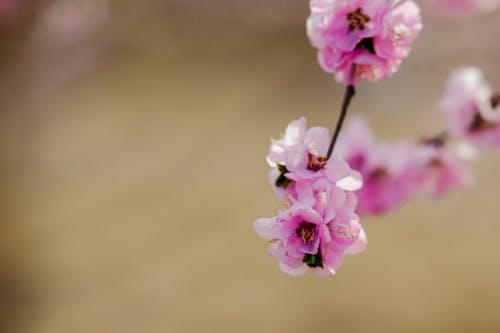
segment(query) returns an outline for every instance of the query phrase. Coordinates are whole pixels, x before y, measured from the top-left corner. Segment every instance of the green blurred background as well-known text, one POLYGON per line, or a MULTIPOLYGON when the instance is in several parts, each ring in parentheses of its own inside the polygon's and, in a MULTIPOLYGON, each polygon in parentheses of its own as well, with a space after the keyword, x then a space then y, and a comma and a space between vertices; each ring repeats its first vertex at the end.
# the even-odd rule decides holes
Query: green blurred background
MULTIPOLYGON (((305 114, 311 125, 334 125, 342 95, 342 87, 320 70, 305 34, 308 1, 96 0, 18 1, 0 17, 0 333, 257 332, 500 332, 500 241, 499 178, 500 154, 486 151, 476 166, 478 182, 472 190, 455 193, 443 200, 415 200, 391 215, 363 220, 370 244, 364 254, 349 258, 337 275, 328 279, 311 275, 297 279, 282 274, 266 253, 267 243, 255 235, 251 225, 257 217, 274 215, 279 203, 267 182, 266 156, 270 137, 278 136, 289 121, 305 114)), ((380 139, 417 138, 438 132, 446 124, 437 104, 449 71, 460 65, 476 65, 484 69, 490 82, 500 90, 499 12, 458 21, 445 20, 425 10, 424 29, 409 58, 393 78, 377 84, 362 84, 350 110, 369 116, 380 139)))

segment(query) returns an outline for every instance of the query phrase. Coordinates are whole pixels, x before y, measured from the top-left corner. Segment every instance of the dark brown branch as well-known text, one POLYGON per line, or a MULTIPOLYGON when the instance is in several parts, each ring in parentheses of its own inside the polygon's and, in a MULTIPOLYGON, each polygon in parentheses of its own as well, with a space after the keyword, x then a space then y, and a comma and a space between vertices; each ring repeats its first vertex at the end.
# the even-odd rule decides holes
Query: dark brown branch
POLYGON ((346 89, 339 118, 337 122, 336 128, 329 147, 327 154, 327 160, 331 157, 334 147, 339 135, 343 125, 347 112, 349 106, 352 99, 356 92, 354 85, 347 85, 346 89))

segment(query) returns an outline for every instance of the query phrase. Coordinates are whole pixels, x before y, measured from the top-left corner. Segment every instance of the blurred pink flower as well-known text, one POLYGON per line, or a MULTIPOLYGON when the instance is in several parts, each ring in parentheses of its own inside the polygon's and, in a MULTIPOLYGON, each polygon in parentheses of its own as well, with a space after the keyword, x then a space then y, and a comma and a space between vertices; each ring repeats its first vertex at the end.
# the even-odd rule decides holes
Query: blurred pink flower
POLYGON ((428 140, 423 142, 418 146, 416 151, 420 162, 419 166, 421 169, 421 191, 426 194, 432 197, 442 197, 451 190, 469 187, 474 182, 474 177, 469 165, 470 156, 465 156, 461 154, 459 149, 451 149, 445 145, 446 138, 441 139, 428 140))
POLYGON ((362 216, 386 213, 399 207, 418 192, 420 179, 417 155, 415 153, 413 144, 403 140, 395 142, 375 142, 372 132, 365 118, 356 115, 348 122, 339 139, 337 148, 340 154, 347 161, 351 168, 360 172, 363 177, 363 188, 356 193, 359 201, 356 212, 362 216))
POLYGON ((318 49, 318 62, 327 73, 332 73, 338 82, 346 84, 356 84, 363 78, 373 82, 389 77, 396 72, 404 59, 408 56, 412 42, 416 39, 422 27, 420 15, 420 10, 413 0, 311 0, 310 5, 311 13, 307 21, 307 33, 312 45, 318 49))
MULTIPOLYGON (((408 142, 400 141, 392 143, 378 143, 366 157, 364 164, 360 165, 359 171, 362 173, 365 183, 364 187, 358 192, 359 203, 357 212, 362 216, 372 214, 381 214, 392 210, 402 205, 416 194, 419 188, 418 179, 419 172, 416 157, 413 151, 413 146, 408 142)), ((354 156, 355 161, 359 161, 359 157, 354 156)))
POLYGON ((426 0, 426 5, 430 7, 435 15, 453 17, 458 17, 467 16, 475 14, 485 13, 496 9, 500 7, 500 0, 426 0))
POLYGON ((46 7, 36 21, 32 31, 31 42, 36 61, 31 80, 33 99, 40 99, 53 94, 57 94, 62 86, 79 75, 94 69, 105 60, 105 54, 108 44, 106 28, 106 24, 109 17, 109 0, 55 0, 47 3, 46 7))
POLYGON ((61 44, 67 46, 77 43, 84 43, 90 39, 97 38, 103 31, 103 27, 109 15, 109 5, 108 0, 88 0, 84 1, 74 0, 57 0, 51 2, 50 5, 44 13, 36 29, 37 37, 44 40, 47 43, 61 44))
POLYGON ((270 241, 269 254, 278 260, 281 270, 288 274, 296 276, 306 274, 310 269, 319 275, 327 275, 334 274, 340 267, 344 259, 344 254, 358 254, 366 248, 366 236, 359 221, 358 216, 354 213, 357 201, 355 195, 341 189, 324 178, 317 178, 309 181, 299 181, 295 183, 297 197, 289 199, 288 207, 280 211, 276 217, 259 219, 255 221, 254 228, 260 236, 270 241))
POLYGON ((500 147, 500 95, 494 95, 491 88, 485 79, 480 69, 472 67, 458 68, 452 72, 448 80, 444 95, 441 101, 441 107, 447 113, 449 121, 449 130, 451 134, 468 139, 473 144, 492 147, 500 147))
POLYGON ((417 195, 422 194, 434 197, 440 197, 452 190, 466 187, 472 185, 474 178, 468 162, 473 158, 473 149, 462 144, 455 149, 447 145, 447 137, 443 135, 417 143, 408 141, 400 140, 392 142, 380 142, 375 140, 366 118, 355 114, 347 124, 339 139, 337 148, 340 155, 347 161, 351 168, 360 172, 363 177, 363 188, 356 192, 358 203, 356 211, 360 216, 375 215, 386 213, 399 207, 417 195))

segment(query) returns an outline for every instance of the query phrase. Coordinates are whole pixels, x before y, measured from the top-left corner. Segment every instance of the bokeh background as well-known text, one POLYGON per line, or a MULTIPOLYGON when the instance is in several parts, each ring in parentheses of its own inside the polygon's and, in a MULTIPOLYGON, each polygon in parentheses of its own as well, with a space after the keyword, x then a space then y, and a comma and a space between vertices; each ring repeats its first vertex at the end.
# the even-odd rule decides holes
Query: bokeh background
MULTIPOLYGON (((417 199, 391 215, 363 220, 370 244, 365 254, 348 258, 337 276, 292 278, 281 273, 266 251, 267 243, 254 234, 252 224, 257 217, 274 215, 279 203, 267 183, 265 158, 270 137, 277 137, 289 121, 305 114, 312 125, 335 125, 343 89, 319 69, 304 32, 308 1, 96 0, 15 1, 0 0, 0 331, 8 333, 263 332, 498 332, 500 328, 500 209, 500 153, 485 151, 475 168, 479 180, 472 190, 454 193, 442 201, 417 199)), ((436 133, 446 125, 437 104, 449 71, 462 64, 483 67, 490 82, 500 90, 499 12, 450 21, 425 8, 425 27, 409 58, 395 77, 377 84, 361 84, 350 111, 366 114, 381 139, 416 138, 436 133)))

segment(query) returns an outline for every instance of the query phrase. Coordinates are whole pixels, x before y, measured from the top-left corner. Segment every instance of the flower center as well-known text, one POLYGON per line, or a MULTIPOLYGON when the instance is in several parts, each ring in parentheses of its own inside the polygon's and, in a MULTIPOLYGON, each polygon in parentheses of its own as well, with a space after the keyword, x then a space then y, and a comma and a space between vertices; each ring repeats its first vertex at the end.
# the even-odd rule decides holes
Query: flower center
POLYGON ((431 168, 440 168, 444 166, 444 162, 439 158, 437 157, 435 157, 431 159, 428 164, 431 168))
POLYGON ((297 236, 302 239, 304 243, 307 243, 315 239, 315 233, 316 225, 313 223, 302 221, 299 225, 299 226, 295 231, 297 236))
POLYGON ((347 14, 347 19, 349 23, 349 31, 354 31, 357 27, 360 31, 365 29, 366 22, 367 24, 370 20, 370 17, 364 13, 361 7, 359 7, 354 11, 347 14))
POLYGON ((384 180, 388 175, 388 173, 386 169, 382 167, 376 167, 369 175, 369 179, 375 182, 380 182, 384 180))
POLYGON ((496 127, 496 124, 485 119, 484 118, 480 113, 481 112, 477 112, 474 117, 469 127, 469 131, 472 132, 476 132, 484 130, 488 130, 496 127))
POLYGON ((498 106, 500 105, 500 93, 498 94, 493 96, 490 101, 491 103, 492 108, 494 109, 498 106))
POLYGON ((308 153, 308 159, 309 161, 307 167, 308 170, 317 171, 324 168, 327 162, 327 158, 325 157, 317 156, 310 153, 308 153))
POLYGON ((366 157, 361 153, 358 154, 348 160, 348 163, 352 169, 360 171, 363 167, 364 166, 366 161, 366 157))

